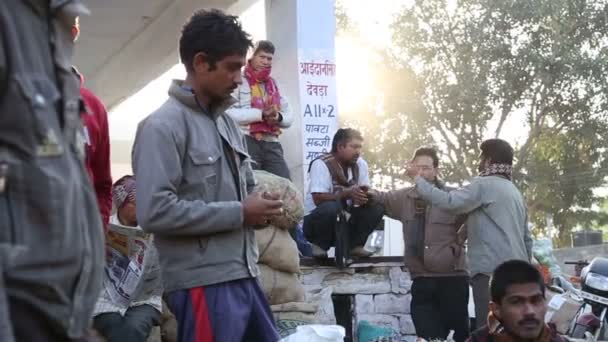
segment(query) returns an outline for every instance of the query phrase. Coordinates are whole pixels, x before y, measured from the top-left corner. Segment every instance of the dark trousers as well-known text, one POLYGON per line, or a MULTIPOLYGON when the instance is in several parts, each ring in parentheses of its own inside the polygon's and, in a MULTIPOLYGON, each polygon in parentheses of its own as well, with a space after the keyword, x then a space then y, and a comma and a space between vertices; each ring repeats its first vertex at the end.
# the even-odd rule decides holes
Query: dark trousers
POLYGON ((65 331, 62 331, 57 327, 50 324, 50 319, 39 310, 30 304, 19 300, 15 300, 11 298, 9 301, 10 318, 12 325, 15 341, 31 341, 52 342, 56 341, 60 342, 77 341, 79 339, 69 339, 65 331))
POLYGON ((253 169, 259 170, 263 170, 284 178, 290 179, 290 173, 285 161, 282 147, 279 142, 259 141, 249 136, 246 136, 246 141, 248 149, 248 153, 255 162, 252 166, 253 169))
POLYGON ((235 342, 248 341, 275 342, 280 339, 271 310, 257 279, 249 278, 202 287, 174 291, 168 294, 168 304, 178 323, 178 342, 235 342))
MULTIPOLYGON (((307 240, 326 250, 335 245, 335 231, 337 216, 342 208, 337 201, 328 201, 320 204, 310 213, 304 217, 304 222, 303 226, 304 234, 307 240)), ((351 216, 349 223, 349 236, 351 248, 364 245, 369 235, 379 225, 384 213, 384 209, 382 205, 374 202, 352 209, 351 216)))
POLYGON ((94 317, 94 326, 96 330, 110 342, 130 341, 135 342, 145 342, 154 326, 159 324, 161 313, 153 307, 149 305, 142 305, 129 308, 123 316, 118 313, 103 313, 94 317))
POLYGON ((444 340, 451 330, 455 330, 454 338, 456 342, 461 342, 466 340, 469 334, 468 300, 469 296, 469 281, 467 276, 455 276, 453 277, 420 277, 413 280, 411 291, 412 296, 411 307, 411 313, 417 336, 422 337, 427 340, 436 339, 444 340))
POLYGON ((475 307, 475 321, 477 329, 481 328, 487 324, 487 320, 489 312, 490 292, 489 288, 490 276, 486 274, 479 273, 473 276, 471 280, 471 285, 473 294, 473 298, 475 307))

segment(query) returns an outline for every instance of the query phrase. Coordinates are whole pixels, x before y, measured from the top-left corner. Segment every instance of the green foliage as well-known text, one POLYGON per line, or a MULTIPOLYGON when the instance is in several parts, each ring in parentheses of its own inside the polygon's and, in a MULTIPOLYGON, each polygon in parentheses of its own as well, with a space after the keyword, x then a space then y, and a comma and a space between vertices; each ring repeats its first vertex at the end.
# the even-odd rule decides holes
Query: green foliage
POLYGON ((373 106, 363 108, 349 124, 361 128, 366 137, 367 158, 372 172, 397 178, 402 171, 403 163, 410 159, 414 149, 422 145, 440 146, 443 176, 450 181, 460 183, 475 175, 479 143, 488 137, 524 136, 516 145, 515 179, 526 195, 534 224, 543 228, 547 212, 552 214, 559 231, 557 244, 567 244, 571 230, 577 226, 590 227, 601 219, 602 213, 592 209, 604 200, 593 194, 593 189, 605 185, 608 170, 608 0, 560 0, 459 0, 454 8, 448 0, 419 0, 400 11, 393 24, 393 45, 383 53, 384 60, 377 68, 378 79, 370 87, 373 106), (370 120, 369 111, 375 112, 374 120, 370 120))

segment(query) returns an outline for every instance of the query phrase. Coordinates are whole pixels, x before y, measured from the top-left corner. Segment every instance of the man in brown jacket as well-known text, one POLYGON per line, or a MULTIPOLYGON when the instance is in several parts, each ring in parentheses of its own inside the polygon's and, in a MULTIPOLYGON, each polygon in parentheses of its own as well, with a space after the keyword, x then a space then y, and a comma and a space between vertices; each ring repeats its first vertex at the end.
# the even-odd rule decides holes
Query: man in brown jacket
MULTIPOLYGON (((466 269, 465 254, 459 229, 464 219, 433 206, 419 198, 415 186, 386 192, 372 191, 373 199, 383 204, 385 208, 385 215, 402 222, 405 244, 405 263, 413 277, 411 312, 417 335, 426 339, 445 339, 451 329, 455 331, 454 339, 458 342, 466 340, 469 332, 468 304, 469 294, 468 274, 466 269)), ((413 162, 419 169, 422 176, 437 187, 445 189, 441 181, 437 178, 439 162, 436 150, 429 148, 419 148, 414 155, 413 162)))

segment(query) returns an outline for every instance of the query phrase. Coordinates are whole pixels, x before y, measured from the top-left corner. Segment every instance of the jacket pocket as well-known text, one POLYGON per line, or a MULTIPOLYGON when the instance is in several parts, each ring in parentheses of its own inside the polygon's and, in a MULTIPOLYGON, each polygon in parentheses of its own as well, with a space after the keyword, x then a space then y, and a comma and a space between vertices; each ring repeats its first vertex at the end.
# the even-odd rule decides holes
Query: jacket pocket
POLYGON ((425 234, 424 264, 426 269, 433 272, 441 273, 452 272, 456 270, 459 258, 462 253, 462 247, 457 244, 457 237, 456 216, 437 208, 432 208, 429 217, 430 223, 426 225, 425 234))
POLYGON ((192 150, 188 151, 190 166, 184 175, 187 182, 193 185, 199 185, 203 196, 211 196, 215 194, 218 187, 218 177, 221 167, 221 155, 219 151, 211 150, 206 151, 200 150, 192 150))
POLYGON ((59 92, 55 84, 45 77, 37 77, 33 75, 22 74, 15 77, 22 95, 28 105, 33 125, 32 129, 35 133, 37 140, 37 146, 34 147, 37 155, 43 157, 55 156, 63 154, 62 133, 59 127, 59 116, 56 110, 56 104, 60 96, 59 92))
POLYGON ((455 244, 449 244, 445 245, 435 245, 425 246, 424 253, 424 264, 425 268, 432 272, 443 273, 456 271, 456 267, 457 261, 461 252, 459 247, 455 244))

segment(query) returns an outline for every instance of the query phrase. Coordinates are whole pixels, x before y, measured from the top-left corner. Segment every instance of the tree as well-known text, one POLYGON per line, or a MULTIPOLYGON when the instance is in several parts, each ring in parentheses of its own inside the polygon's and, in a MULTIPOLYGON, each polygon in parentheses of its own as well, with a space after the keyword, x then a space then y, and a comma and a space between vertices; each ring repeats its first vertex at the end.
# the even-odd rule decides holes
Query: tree
POLYGON ((418 0, 401 11, 393 24, 393 46, 384 54, 385 60, 379 71, 380 78, 375 86, 375 99, 381 103, 376 126, 371 125, 368 117, 360 116, 365 124, 358 123, 367 133, 371 171, 395 178, 400 174, 403 161, 409 159, 413 150, 422 144, 439 146, 443 159, 443 174, 449 181, 461 183, 475 174, 479 144, 484 138, 512 136, 516 128, 522 137, 516 146, 515 180, 525 193, 536 226, 543 227, 546 212, 552 214, 559 231, 558 242, 561 246, 567 242, 571 229, 578 225, 586 225, 597 219, 597 213, 589 210, 604 199, 593 195, 593 189, 604 185, 608 171, 608 0, 540 0, 532 2, 524 0, 459 0, 454 7, 451 0, 418 0))

